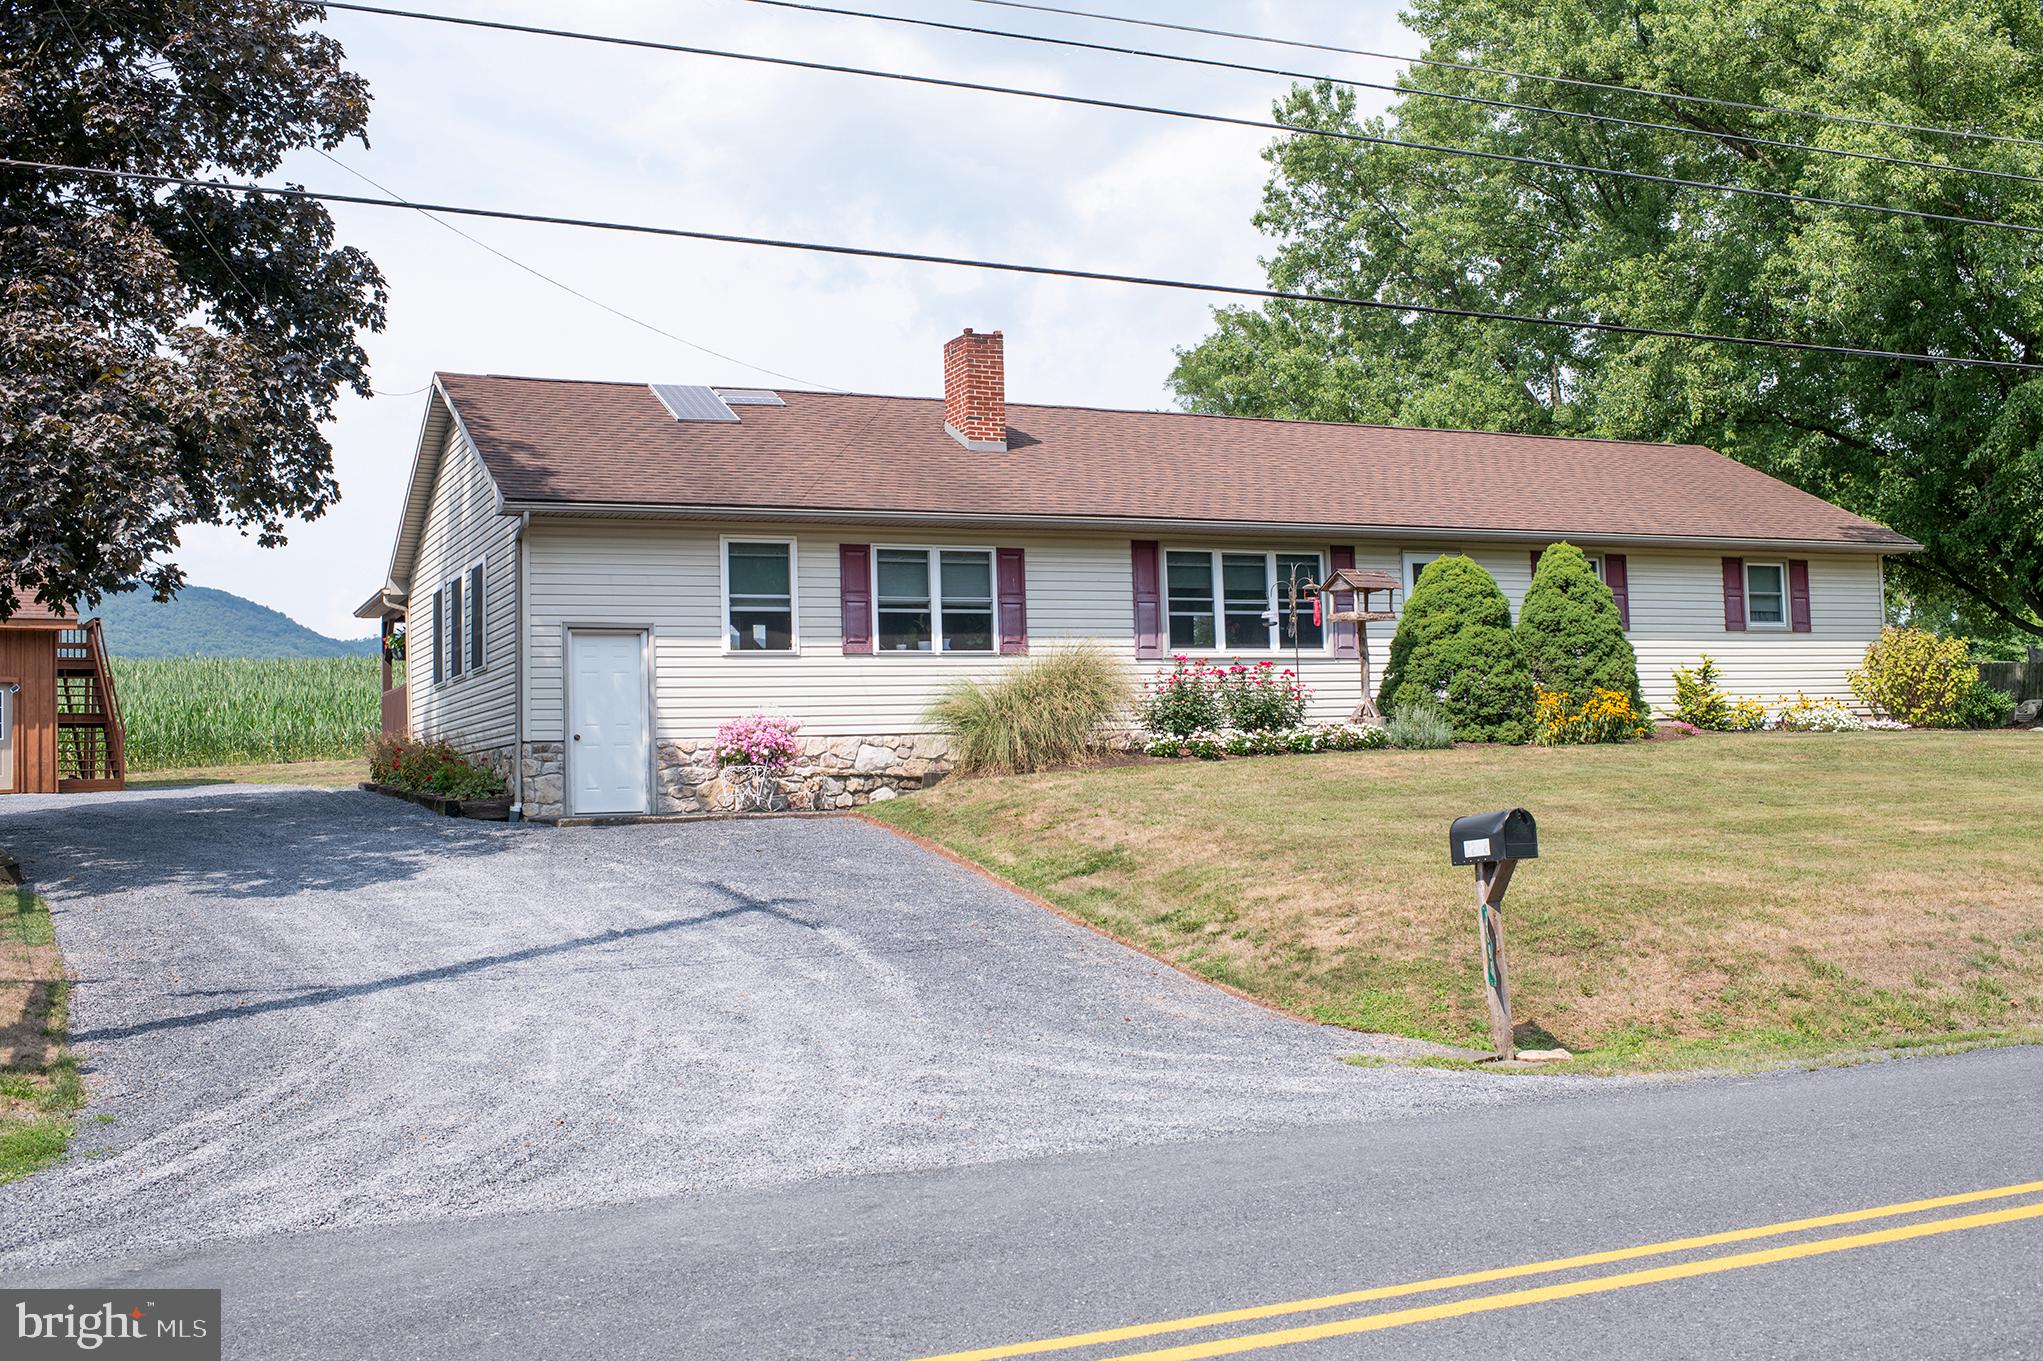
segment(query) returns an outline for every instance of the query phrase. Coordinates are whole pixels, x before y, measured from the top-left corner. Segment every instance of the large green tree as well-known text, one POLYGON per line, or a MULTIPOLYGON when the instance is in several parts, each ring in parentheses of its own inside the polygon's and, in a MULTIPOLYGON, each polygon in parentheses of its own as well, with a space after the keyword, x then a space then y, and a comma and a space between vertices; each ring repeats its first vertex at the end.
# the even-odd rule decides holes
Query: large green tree
MULTIPOLYGON (((322 427, 343 387, 369 394, 367 360, 358 336, 384 323, 383 278, 362 251, 335 244, 333 222, 320 204, 0 167, 0 619, 31 594, 52 602, 87 600, 140 581, 163 598, 184 580, 171 555, 184 524, 227 524, 279 545, 288 520, 316 518, 339 496, 322 427)), ((369 105, 365 82, 344 68, 341 46, 312 27, 323 12, 286 0, 47 3, 13 0, 0 7, 0 120, 7 157, 177 176, 251 178, 271 174, 293 148, 330 148, 362 133, 369 105)))
MULTIPOLYGON (((1705 443, 1920 540, 1927 550, 1896 565, 1896 580, 1994 626, 2043 637, 2043 380, 2015 371, 1915 364, 1279 302, 1217 311, 1213 334, 1181 353, 1173 383, 1186 406, 1204 411, 1705 443)), ((1273 168, 1257 223, 1277 242, 1267 270, 1275 288, 1894 350, 2043 362, 2043 236, 1302 136, 1284 136, 1265 153, 1273 168)), ((1407 18, 1435 58, 1748 103, 2043 138, 2043 17, 2029 0, 1416 0, 1407 18)), ((1402 78, 1412 86, 1678 125, 1678 134, 1403 94, 1385 117, 1358 121, 1349 89, 1297 87, 1277 108, 1288 123, 2015 223, 2043 224, 2043 184, 1819 154, 1810 145, 2043 177, 2043 146, 1977 141, 1432 67, 1402 78), (1792 149, 1734 140, 1736 134, 1807 145, 1792 149)))

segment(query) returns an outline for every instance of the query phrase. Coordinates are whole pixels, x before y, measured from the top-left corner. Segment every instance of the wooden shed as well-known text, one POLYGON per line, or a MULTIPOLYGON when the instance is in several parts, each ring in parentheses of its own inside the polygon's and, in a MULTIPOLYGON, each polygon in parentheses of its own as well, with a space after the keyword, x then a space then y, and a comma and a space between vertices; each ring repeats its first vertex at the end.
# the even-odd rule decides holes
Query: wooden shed
POLYGON ((124 730, 98 619, 84 619, 34 600, 23 602, 12 617, 0 622, 0 794, 72 792, 123 788, 125 771, 124 730))

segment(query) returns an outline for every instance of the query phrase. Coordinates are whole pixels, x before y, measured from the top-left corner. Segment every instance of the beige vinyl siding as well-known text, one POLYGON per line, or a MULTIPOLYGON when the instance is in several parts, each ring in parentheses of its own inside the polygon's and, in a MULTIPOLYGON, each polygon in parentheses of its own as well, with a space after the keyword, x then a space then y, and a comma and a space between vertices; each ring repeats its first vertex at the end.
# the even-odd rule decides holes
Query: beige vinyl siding
POLYGON ((515 518, 497 514, 494 483, 456 426, 448 431, 408 592, 407 702, 412 733, 423 740, 446 740, 467 753, 508 755, 515 741, 515 518), (485 559, 485 665, 480 671, 470 670, 464 631, 463 675, 433 684, 433 647, 445 648, 444 640, 435 635, 433 597, 449 578, 461 576, 464 622, 469 609, 467 569, 479 559, 485 559))
MULTIPOLYGON (((1031 533, 922 533, 900 529, 749 525, 698 526, 641 522, 535 523, 527 535, 530 644, 528 741, 563 740, 561 679, 565 631, 573 625, 648 628, 654 647, 657 740, 710 738, 723 720, 758 710, 797 716, 814 736, 922 732, 924 708, 953 678, 993 679, 1018 659, 982 654, 843 654, 838 570, 840 543, 1024 548, 1031 651, 1090 642, 1126 659, 1132 675, 1147 676, 1157 664, 1137 661, 1133 643, 1132 572, 1128 537, 1031 533), (722 535, 737 538, 796 539, 799 654, 724 653, 719 554, 722 535)), ((1315 718, 1341 718, 1353 709, 1358 691, 1353 661, 1306 654, 1315 718)), ((1282 541, 1267 546, 1286 551, 1311 547, 1282 541)))
MULTIPOLYGON (((528 741, 564 741, 562 671, 566 632, 571 626, 644 628, 654 650, 655 740, 701 740, 729 718, 760 710, 797 716, 810 736, 921 732, 925 707, 953 678, 995 678, 1015 660, 983 654, 842 654, 838 571, 840 543, 1024 548, 1031 650, 1088 641, 1124 658, 1138 680, 1164 665, 1134 656, 1130 536, 1124 533, 920 532, 899 528, 610 520, 535 521, 528 533, 528 741), (720 551, 724 538, 795 540, 798 653, 724 653, 720 551)), ((1878 633, 1882 617, 1878 558, 1810 556, 1813 632, 1728 633, 1723 626, 1720 558, 1714 554, 1627 550, 1635 643, 1648 702, 1671 702, 1671 669, 1711 652, 1734 693, 1848 695, 1843 675, 1878 633)), ((1515 611, 1530 580, 1530 545, 1484 546, 1416 541, 1358 542, 1357 565, 1403 575, 1402 552, 1464 547, 1499 580, 1515 611)), ((1358 663, 1322 652, 1301 657, 1313 722, 1345 719, 1359 702, 1358 663)), ((1159 541, 1164 546, 1326 552, 1328 543, 1208 535, 1159 541)), ((1372 662, 1380 682, 1395 624, 1370 626, 1372 662)), ((1291 653, 1269 654, 1289 666, 1291 653)))

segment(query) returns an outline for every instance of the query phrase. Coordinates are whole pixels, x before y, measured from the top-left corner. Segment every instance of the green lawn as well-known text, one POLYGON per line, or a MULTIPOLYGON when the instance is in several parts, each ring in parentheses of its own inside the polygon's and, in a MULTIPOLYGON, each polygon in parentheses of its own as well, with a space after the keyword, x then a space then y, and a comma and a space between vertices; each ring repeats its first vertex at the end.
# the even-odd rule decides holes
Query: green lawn
POLYGON ((1354 1028, 1487 1047, 1469 869, 1448 866, 1446 825, 1458 815, 1522 803, 1539 817, 1542 857, 1521 867, 1505 906, 1506 934, 1520 1040, 1569 1047, 1585 1067, 1650 1068, 2026 1035, 2043 1019, 2043 872, 2035 854, 2043 813, 2043 736, 2012 732, 1712 736, 1593 748, 1486 748, 1149 763, 1032 776, 957 780, 872 810, 876 819, 924 835, 1138 947, 1295 1013, 1354 1028))
POLYGON ((66 1047, 69 986, 63 972, 47 907, 37 896, 23 889, 0 888, 0 1185, 25 1176, 62 1158, 70 1142, 75 1111, 83 1104, 84 1092, 76 1062, 66 1047))

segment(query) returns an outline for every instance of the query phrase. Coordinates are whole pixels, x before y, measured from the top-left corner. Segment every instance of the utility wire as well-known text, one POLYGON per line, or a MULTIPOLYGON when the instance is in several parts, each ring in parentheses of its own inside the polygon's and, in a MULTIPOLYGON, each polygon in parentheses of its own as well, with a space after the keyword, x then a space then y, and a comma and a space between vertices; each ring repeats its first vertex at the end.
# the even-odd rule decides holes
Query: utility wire
POLYGON ((698 229, 405 200, 0 157, 0 166, 93 178, 196 187, 213 191, 291 198, 807 252, 840 256, 959 267, 1017 274, 1373 310, 1734 345, 1858 358, 2043 373, 2043 363, 1991 358, 1927 354, 1793 340, 1662 329, 1595 320, 1560 318, 1137 275, 1074 268, 710 231, 698 229))
POLYGON ((972 0, 973 3, 1253 42, 1502 76, 1517 80, 1538 81, 1667 100, 1957 138, 2043 147, 2043 139, 1901 122, 1755 103, 1563 76, 1527 72, 1420 56, 1411 56, 1288 38, 1269 36, 1014 0, 972 0))
POLYGON ((755 372, 786 380, 797 385, 842 393, 844 389, 818 383, 750 362, 697 343, 624 311, 548 274, 449 222, 432 211, 422 208, 384 184, 321 149, 318 154, 331 163, 403 204, 414 207, 422 216, 506 262, 554 287, 627 322, 701 353, 755 372))
POLYGON ((1607 124, 1674 135, 1929 170, 2043 185, 2043 176, 1909 158, 1663 122, 1409 86, 1104 43, 832 6, 795 0, 745 0, 750 3, 788 10, 868 20, 1225 70, 1455 102, 1489 108, 1607 124))
POLYGON ((1585 165, 1503 152, 1437 145, 1357 132, 991 84, 680 44, 650 39, 553 28, 356 3, 351 0, 316 0, 323 8, 523 34, 747 62, 810 71, 855 76, 1242 127, 1438 154, 1489 160, 1573 173, 1596 175, 1815 206, 2043 235, 2043 227, 1953 214, 1813 196, 1749 186, 1693 180, 1641 171, 1585 165))

